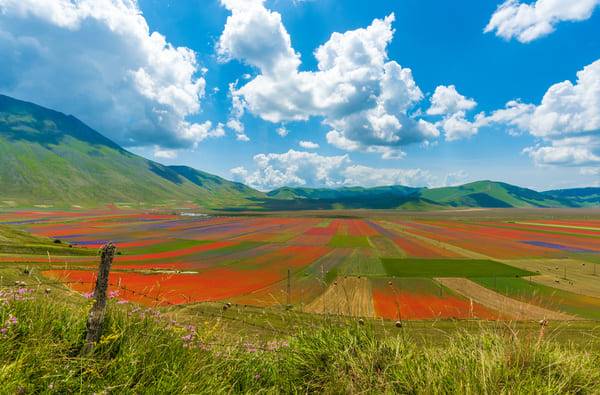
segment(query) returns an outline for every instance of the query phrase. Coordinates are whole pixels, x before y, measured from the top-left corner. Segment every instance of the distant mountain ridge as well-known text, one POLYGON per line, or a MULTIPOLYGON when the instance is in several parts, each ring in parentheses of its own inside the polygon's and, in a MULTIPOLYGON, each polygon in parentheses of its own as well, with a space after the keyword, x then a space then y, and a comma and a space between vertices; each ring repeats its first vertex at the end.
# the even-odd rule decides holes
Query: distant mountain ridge
POLYGON ((223 178, 185 166, 166 166, 131 153, 86 125, 75 117, 6 96, 0 95, 0 207, 46 205, 59 207, 78 206, 97 206, 114 203, 176 207, 182 204, 192 203, 208 209, 227 210, 401 209, 408 210, 433 210, 476 207, 492 208, 527 207, 600 207, 600 188, 581 188, 540 192, 500 182, 480 181, 458 186, 438 188, 415 188, 398 185, 369 188, 347 187, 337 189, 284 187, 265 193, 223 178))
POLYGON ((267 193, 267 197, 291 201, 301 201, 302 205, 296 202, 296 206, 320 208, 385 208, 414 209, 473 208, 532 208, 587 207, 600 206, 600 188, 587 188, 540 192, 505 183, 485 180, 474 182, 458 186, 435 188, 414 188, 399 186, 363 188, 318 189, 283 187, 267 193))

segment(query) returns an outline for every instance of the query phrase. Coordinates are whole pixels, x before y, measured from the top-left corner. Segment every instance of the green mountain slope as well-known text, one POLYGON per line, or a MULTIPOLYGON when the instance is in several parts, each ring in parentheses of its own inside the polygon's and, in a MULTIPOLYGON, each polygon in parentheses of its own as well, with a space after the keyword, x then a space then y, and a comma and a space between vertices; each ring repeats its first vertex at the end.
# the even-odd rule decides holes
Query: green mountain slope
POLYGON ((277 189, 267 193, 267 196, 276 199, 290 200, 295 199, 340 200, 346 199, 359 198, 367 199, 385 196, 406 197, 414 194, 421 189, 415 188, 397 185, 399 186, 390 186, 370 188, 356 187, 348 187, 335 189, 317 188, 299 188, 285 187, 277 189))
POLYGON ((0 205, 35 205, 46 204, 60 206, 76 205, 91 206, 117 202, 132 204, 174 204, 192 202, 205 207, 222 207, 254 204, 252 199, 263 197, 262 193, 205 173, 182 167, 169 167, 143 158, 127 151, 73 117, 32 104, 0 95, 0 205))
POLYGON ((460 186, 429 189, 422 190, 420 194, 422 197, 436 202, 440 204, 448 205, 454 207, 476 207, 499 208, 518 207, 516 208, 533 207, 571 207, 576 205, 565 199, 551 197, 530 189, 523 188, 501 182, 485 181, 479 181, 460 186))
POLYGON ((543 194, 551 198, 560 199, 564 199, 568 200, 574 204, 584 207, 591 206, 600 206, 600 188, 596 187, 597 188, 579 188, 559 190, 555 190, 543 192, 543 194))
MULTIPOLYGON (((428 210, 461 207, 506 208, 515 207, 519 208, 536 207, 580 207, 583 203, 568 196, 554 195, 547 193, 540 193, 530 189, 523 188, 500 182, 480 181, 454 187, 432 188, 412 188, 400 186, 365 188, 318 189, 285 187, 266 193, 270 199, 263 203, 271 209, 290 209, 371 208, 417 210, 428 210)), ((591 204, 592 196, 587 203, 591 204)))
POLYGON ((434 188, 414 188, 402 186, 391 186, 371 188, 354 187, 334 189, 322 189, 284 187, 265 194, 242 184, 233 182, 186 166, 166 166, 146 159, 127 151, 73 117, 29 103, 0 95, 0 206, 21 206, 50 205, 56 207, 68 207, 74 205, 89 207, 115 203, 134 205, 164 205, 170 207, 192 203, 210 209, 235 210, 382 209, 429 210, 457 207, 484 207, 488 208, 519 207, 588 207, 600 205, 600 188, 587 188, 540 192, 499 182, 481 181, 454 187, 434 188))

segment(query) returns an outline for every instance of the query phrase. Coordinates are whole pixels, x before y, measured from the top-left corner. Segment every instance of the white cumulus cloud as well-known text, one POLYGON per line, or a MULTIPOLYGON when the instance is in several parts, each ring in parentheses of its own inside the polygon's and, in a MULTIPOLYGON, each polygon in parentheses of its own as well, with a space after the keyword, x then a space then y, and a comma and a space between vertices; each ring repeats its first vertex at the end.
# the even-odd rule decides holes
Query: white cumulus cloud
POLYGON ((307 149, 315 149, 319 148, 319 144, 315 143, 316 142, 301 140, 299 143, 300 147, 307 149))
POLYGON ((207 134, 197 132, 198 125, 188 121, 188 117, 198 113, 205 88, 205 82, 193 51, 184 47, 173 47, 160 32, 151 32, 135 0, 0 0, 0 92, 71 113, 118 142, 127 146, 138 146, 159 144, 169 147, 183 147, 199 143, 207 134))
POLYGON ((538 144, 523 150, 539 165, 587 166, 600 166, 600 59, 578 71, 576 82, 564 81, 550 86, 539 105, 522 103, 518 101, 508 101, 506 108, 495 111, 488 115, 479 114, 473 123, 477 128, 494 124, 509 127, 509 132, 526 132, 539 140, 538 144))
POLYGON ((176 150, 169 150, 160 148, 160 146, 155 146, 154 149, 153 154, 154 158, 161 159, 173 159, 177 158, 178 155, 176 150))
POLYGON ((523 43, 528 43, 554 32, 556 25, 563 21, 582 21, 590 18, 596 7, 600 4, 600 0, 538 0, 529 4, 514 0, 506 0, 495 12, 484 30, 486 33, 495 31, 497 36, 509 40, 514 38, 523 43))
POLYGON ((478 104, 472 99, 467 98, 459 93, 454 85, 448 86, 438 86, 430 99, 431 107, 426 111, 430 115, 443 115, 454 114, 463 111, 467 111, 473 109, 478 104))
POLYGON ((310 187, 323 187, 334 188, 350 186, 360 186, 369 187, 395 185, 401 185, 417 187, 442 185, 449 180, 455 180, 463 176, 463 173, 449 175, 442 179, 433 175, 429 171, 420 169, 376 168, 352 163, 348 155, 332 156, 325 156, 310 152, 291 150, 281 153, 258 154, 254 158, 255 168, 250 170, 243 167, 237 167, 229 170, 234 179, 261 190, 270 190, 285 186, 310 187))
POLYGON ((388 60, 387 47, 393 36, 393 13, 383 19, 375 19, 370 26, 343 33, 333 33, 329 40, 315 50, 314 55, 317 60, 317 71, 300 71, 301 56, 293 49, 291 39, 281 20, 281 15, 265 8, 264 1, 221 0, 222 4, 231 12, 218 43, 217 51, 222 61, 236 59, 256 68, 260 72, 244 85, 234 90, 231 95, 242 100, 245 108, 268 122, 303 121, 316 116, 323 118, 326 125, 330 127, 328 141, 340 148, 349 150, 399 152, 401 146, 436 139, 440 133, 434 125, 424 120, 415 119, 409 111, 424 97, 413 78, 411 70, 400 66, 397 62, 388 60))

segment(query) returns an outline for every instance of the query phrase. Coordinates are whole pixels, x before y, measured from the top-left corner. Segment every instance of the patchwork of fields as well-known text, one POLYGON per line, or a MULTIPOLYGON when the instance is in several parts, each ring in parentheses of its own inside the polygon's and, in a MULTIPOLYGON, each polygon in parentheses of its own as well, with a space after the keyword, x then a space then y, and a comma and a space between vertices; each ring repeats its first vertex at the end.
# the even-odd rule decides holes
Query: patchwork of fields
POLYGON ((22 251, 0 250, 0 265, 35 267, 47 278, 67 283, 74 290, 85 293, 92 289, 98 257, 80 252, 97 249, 110 240, 119 246, 110 279, 112 289, 123 299, 148 304, 181 304, 215 301, 261 306, 292 304, 295 309, 326 314, 343 314, 399 320, 410 319, 541 319, 600 319, 600 219, 542 220, 489 219, 440 217, 419 219, 373 213, 360 218, 221 216, 185 216, 167 213, 108 210, 100 211, 16 211, 0 213, 0 223, 56 240, 55 244, 72 249, 72 253, 26 249, 22 251))

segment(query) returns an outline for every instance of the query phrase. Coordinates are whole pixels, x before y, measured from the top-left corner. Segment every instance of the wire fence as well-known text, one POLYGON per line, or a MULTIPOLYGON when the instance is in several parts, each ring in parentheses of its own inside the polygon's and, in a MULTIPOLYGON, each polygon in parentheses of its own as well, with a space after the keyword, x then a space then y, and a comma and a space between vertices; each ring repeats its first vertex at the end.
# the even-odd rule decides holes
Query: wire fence
MULTIPOLYGON (((210 300, 211 301, 196 301, 190 300, 185 303, 174 303, 159 295, 153 294, 149 291, 144 291, 136 290, 119 283, 109 282, 109 286, 113 291, 116 290, 124 292, 124 294, 119 293, 115 298, 123 297, 122 301, 130 301, 128 297, 132 296, 138 299, 137 301, 150 308, 173 307, 182 307, 223 303, 223 309, 218 313, 206 310, 194 310, 192 315, 231 321, 258 329, 267 331, 283 335, 292 335, 292 331, 274 327, 271 325, 264 325, 231 315, 225 313, 231 307, 243 308, 250 307, 259 311, 266 310, 264 307, 243 305, 235 303, 228 303, 210 300)), ((79 293, 84 297, 90 297, 91 296, 78 290, 74 289, 74 286, 89 286, 91 292, 96 283, 95 281, 70 280, 66 279, 65 280, 43 281, 35 276, 33 281, 26 282, 18 280, 10 284, 0 284, 0 289, 14 289, 25 288, 29 289, 36 288, 39 290, 42 288, 55 287, 63 288, 70 291, 79 293)))

